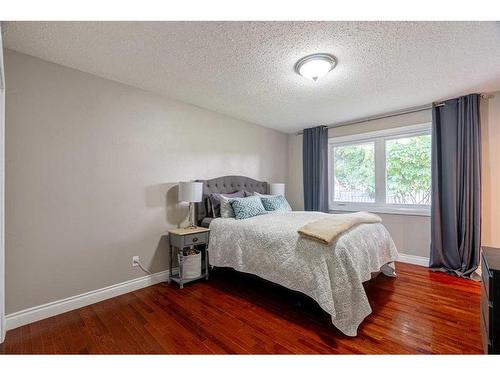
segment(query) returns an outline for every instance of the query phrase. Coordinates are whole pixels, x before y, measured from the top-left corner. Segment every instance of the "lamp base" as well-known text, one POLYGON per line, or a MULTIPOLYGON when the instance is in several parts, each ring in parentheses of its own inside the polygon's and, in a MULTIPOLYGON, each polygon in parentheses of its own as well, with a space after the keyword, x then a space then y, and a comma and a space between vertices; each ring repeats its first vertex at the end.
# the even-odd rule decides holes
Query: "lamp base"
POLYGON ((191 201, 189 204, 189 224, 183 229, 196 229, 197 227, 195 218, 194 205, 191 201))

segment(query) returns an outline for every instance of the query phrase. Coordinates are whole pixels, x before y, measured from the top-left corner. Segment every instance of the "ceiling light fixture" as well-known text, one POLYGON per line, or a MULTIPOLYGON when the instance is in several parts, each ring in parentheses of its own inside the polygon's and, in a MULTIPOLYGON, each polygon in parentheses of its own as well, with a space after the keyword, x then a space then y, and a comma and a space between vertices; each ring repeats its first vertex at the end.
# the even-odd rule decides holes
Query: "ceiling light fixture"
POLYGON ((324 76, 334 68, 336 67, 337 61, 334 56, 329 54, 323 53, 315 53, 317 54, 312 54, 299 59, 295 65, 294 69, 296 73, 315 82, 320 78, 324 76))

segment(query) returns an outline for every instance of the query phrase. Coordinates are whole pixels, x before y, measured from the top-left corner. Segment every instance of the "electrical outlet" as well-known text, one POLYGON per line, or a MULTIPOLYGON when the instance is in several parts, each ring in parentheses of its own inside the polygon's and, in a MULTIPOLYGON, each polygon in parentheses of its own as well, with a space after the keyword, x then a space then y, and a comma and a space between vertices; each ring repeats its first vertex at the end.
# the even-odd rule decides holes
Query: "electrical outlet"
POLYGON ((133 256, 132 259, 132 266, 135 267, 139 265, 139 256, 133 256))

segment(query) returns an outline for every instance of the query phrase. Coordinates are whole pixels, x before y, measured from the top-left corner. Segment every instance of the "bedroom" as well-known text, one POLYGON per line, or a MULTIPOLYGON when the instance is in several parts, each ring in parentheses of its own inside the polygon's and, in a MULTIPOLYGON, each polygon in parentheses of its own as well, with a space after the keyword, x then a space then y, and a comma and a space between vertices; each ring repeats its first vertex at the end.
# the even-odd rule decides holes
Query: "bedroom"
POLYGON ((19 21, 2 18, 2 92, 5 102, 5 247, 1 354, 494 354, 500 351, 500 327, 495 326, 498 275, 500 199, 497 193, 500 133, 500 23, 492 21, 174 21, 19 21))

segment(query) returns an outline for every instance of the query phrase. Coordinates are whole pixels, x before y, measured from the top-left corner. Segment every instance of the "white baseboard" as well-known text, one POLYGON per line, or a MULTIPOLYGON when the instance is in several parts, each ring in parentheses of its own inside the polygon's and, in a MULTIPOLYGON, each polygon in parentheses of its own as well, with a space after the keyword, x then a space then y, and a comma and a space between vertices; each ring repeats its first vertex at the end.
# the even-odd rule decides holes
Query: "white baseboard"
POLYGON ((17 312, 6 315, 6 329, 9 330, 37 321, 92 304, 130 292, 162 282, 167 281, 169 276, 169 270, 148 275, 113 285, 71 297, 30 308, 17 312))
POLYGON ((399 253, 399 256, 398 261, 405 263, 406 263, 427 267, 429 267, 429 258, 420 256, 399 253))
POLYGON ((0 318, 0 344, 4 342, 6 334, 7 329, 6 326, 6 321, 4 315, 1 315, 0 318))

